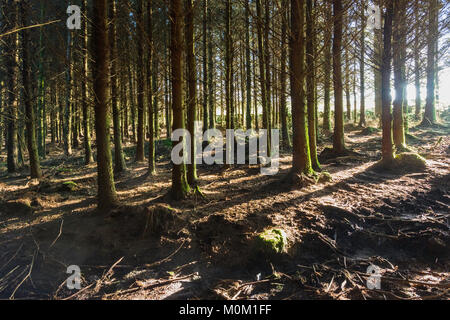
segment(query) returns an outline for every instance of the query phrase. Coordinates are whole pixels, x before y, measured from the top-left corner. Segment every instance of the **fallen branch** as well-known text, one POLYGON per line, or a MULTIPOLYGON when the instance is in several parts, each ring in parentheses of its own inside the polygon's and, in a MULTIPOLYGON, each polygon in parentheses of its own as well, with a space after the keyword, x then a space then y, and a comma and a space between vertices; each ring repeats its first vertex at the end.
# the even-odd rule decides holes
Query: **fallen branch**
POLYGON ((181 249, 184 245, 186 241, 185 239, 182 244, 171 254, 165 258, 159 261, 149 264, 145 264, 144 267, 149 268, 157 266, 167 261, 180 251, 181 249))
POLYGON ((16 257, 18 253, 21 249, 22 248, 24 243, 22 241, 22 243, 11 258, 0 268, 0 272, 1 271, 16 257))
POLYGON ((173 283, 173 282, 177 282, 188 279, 194 276, 198 275, 198 273, 196 272, 182 277, 165 280, 157 283, 154 283, 146 285, 142 285, 136 288, 132 288, 120 291, 119 291, 105 295, 105 297, 107 297, 122 294, 132 293, 141 290, 145 290, 173 283))
POLYGON ((31 261, 29 270, 27 274, 22 280, 16 287, 11 295, 9 299, 12 300, 14 299, 14 296, 17 291, 21 286, 31 275, 34 264, 34 262, 36 255, 38 251, 36 250, 33 255, 32 261, 31 261))
POLYGON ((62 229, 64 220, 62 218, 61 223, 58 235, 57 236, 50 246, 49 248, 51 248, 56 242, 60 237, 62 233, 62 229))

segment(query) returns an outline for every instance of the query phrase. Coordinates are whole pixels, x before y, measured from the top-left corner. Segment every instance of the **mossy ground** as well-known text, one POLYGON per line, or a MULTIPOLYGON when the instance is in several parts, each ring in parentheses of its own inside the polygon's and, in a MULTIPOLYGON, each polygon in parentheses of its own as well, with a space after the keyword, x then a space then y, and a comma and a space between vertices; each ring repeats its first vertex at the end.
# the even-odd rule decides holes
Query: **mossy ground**
POLYGON ((286 248, 287 242, 287 238, 286 234, 283 230, 279 229, 269 229, 257 235, 256 242, 257 249, 262 251, 263 253, 271 255, 274 254, 278 254, 284 252, 286 248))

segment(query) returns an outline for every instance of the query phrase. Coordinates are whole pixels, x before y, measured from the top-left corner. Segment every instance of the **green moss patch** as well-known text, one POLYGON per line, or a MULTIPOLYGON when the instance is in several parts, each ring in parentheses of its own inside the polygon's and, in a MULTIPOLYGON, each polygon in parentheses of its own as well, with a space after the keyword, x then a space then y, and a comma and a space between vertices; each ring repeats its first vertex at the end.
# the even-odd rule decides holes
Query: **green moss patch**
POLYGON ((263 252, 267 254, 278 254, 284 252, 287 244, 287 238, 286 234, 283 230, 279 229, 268 229, 257 236, 256 240, 257 248, 263 252))
POLYGON ((426 159, 416 153, 408 152, 407 153, 403 153, 399 154, 395 157, 395 164, 399 169, 403 169, 409 171, 422 171, 426 170, 427 166, 427 164, 426 159))
POLYGON ((62 191, 67 191, 71 192, 76 191, 79 189, 78 184, 72 181, 65 181, 67 182, 63 182, 61 188, 62 191))
POLYGON ((329 173, 325 171, 319 174, 318 179, 317 178, 318 183, 328 183, 333 181, 332 175, 329 173))

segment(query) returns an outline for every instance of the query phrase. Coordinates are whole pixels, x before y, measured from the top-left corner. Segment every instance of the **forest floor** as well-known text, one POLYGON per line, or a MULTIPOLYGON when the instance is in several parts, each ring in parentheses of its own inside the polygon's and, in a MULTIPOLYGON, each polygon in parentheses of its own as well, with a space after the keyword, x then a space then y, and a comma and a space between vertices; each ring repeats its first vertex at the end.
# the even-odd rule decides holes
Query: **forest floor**
MULTIPOLYGON (((43 166, 46 178, 40 182, 28 179, 26 169, 17 175, 8 175, 2 167, 0 177, 0 298, 29 299, 450 299, 450 201, 449 190, 450 144, 449 127, 442 126, 430 129, 412 128, 407 144, 427 158, 427 170, 423 172, 380 172, 371 168, 381 156, 381 131, 365 131, 347 124, 346 144, 349 149, 358 152, 360 156, 338 158, 323 165, 323 169, 332 174, 332 181, 296 189, 284 183, 283 176, 289 171, 291 160, 288 152, 281 155, 281 172, 273 177, 260 175, 259 166, 199 166, 200 186, 204 197, 197 194, 182 202, 171 202, 166 195, 170 187, 171 170, 168 144, 160 141, 157 146, 158 164, 156 176, 147 176, 147 163, 134 163, 132 146, 126 148, 128 171, 116 177, 116 186, 123 206, 107 214, 96 213, 96 165, 84 166, 81 149, 70 159, 63 156, 61 149, 52 146, 43 166), (268 228, 277 228, 286 231, 288 242, 286 252, 269 258, 255 249, 254 241, 257 235, 268 228), (175 217, 159 236, 150 230, 157 209, 174 213, 175 217), (79 265, 83 278, 81 291, 69 290, 65 284, 68 265, 79 265), (381 268, 381 290, 367 289, 367 269, 371 264, 381 268)), ((328 139, 321 142, 320 151, 332 141, 328 139)))

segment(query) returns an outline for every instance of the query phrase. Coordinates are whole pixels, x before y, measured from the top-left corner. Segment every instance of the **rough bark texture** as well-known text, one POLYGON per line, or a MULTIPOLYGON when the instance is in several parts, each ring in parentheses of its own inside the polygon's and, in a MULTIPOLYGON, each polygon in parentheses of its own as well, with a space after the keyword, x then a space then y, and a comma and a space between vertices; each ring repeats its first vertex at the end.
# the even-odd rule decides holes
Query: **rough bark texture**
POLYGON ((111 101, 113 116, 114 144, 115 148, 114 157, 114 170, 116 173, 120 173, 126 170, 126 166, 123 153, 121 134, 120 112, 118 105, 118 91, 117 58, 117 45, 116 20, 116 0, 110 0, 109 5, 110 7, 109 12, 111 24, 110 25, 110 44, 111 66, 110 71, 111 97, 111 101))
MULTIPOLYGON (((84 21, 84 28, 83 47, 84 51, 83 58, 83 74, 84 76, 82 80, 82 93, 83 99, 82 103, 83 121, 84 144, 85 160, 85 164, 88 165, 94 161, 92 152, 91 143, 90 120, 89 109, 89 105, 90 97, 88 88, 89 70, 89 51, 88 22, 86 18, 84 21)), ((83 0, 83 12, 87 12, 87 6, 88 2, 87 0, 83 0)))
POLYGON ((406 21, 406 6, 407 4, 405 0, 396 0, 394 6, 394 10, 395 14, 394 18, 393 37, 393 57, 394 73, 395 99, 393 105, 393 138, 395 146, 399 149, 403 148, 406 143, 405 139, 404 118, 404 112, 403 107, 406 101, 405 93, 407 84, 406 81, 406 34, 407 30, 406 21))
POLYGON ((148 108, 147 107, 148 115, 149 139, 148 166, 149 164, 149 174, 152 175, 156 173, 155 154, 155 119, 154 96, 156 93, 154 89, 153 82, 153 74, 154 60, 157 60, 154 56, 153 29, 153 7, 152 9, 153 1, 149 0, 147 3, 147 32, 148 48, 147 71, 147 88, 148 96, 147 100, 148 108))
POLYGON ((319 170, 320 166, 317 153, 317 145, 315 113, 316 107, 315 91, 316 87, 315 82, 315 72, 314 33, 313 0, 306 0, 306 34, 311 35, 306 38, 306 63, 307 85, 307 101, 308 123, 309 146, 312 165, 314 170, 319 170))
MULTIPOLYGON (((17 122, 18 108, 18 95, 16 91, 18 78, 18 43, 19 41, 18 34, 12 34, 7 37, 7 49, 8 53, 6 56, 7 85, 7 104, 8 102, 7 113, 8 117, 6 122, 7 130, 7 169, 10 174, 18 170, 18 136, 17 122)), ((12 30, 18 27, 17 19, 18 13, 18 1, 14 0, 8 0, 8 16, 6 20, 8 30, 12 30)))
POLYGON ((195 133, 195 123, 197 116, 197 91, 195 51, 194 44, 194 9, 192 0, 185 0, 186 24, 185 23, 186 46, 186 54, 188 73, 187 85, 188 89, 187 129, 191 135, 190 157, 191 161, 187 166, 187 180, 190 185, 195 185, 197 180, 196 157, 195 158, 196 144, 193 140, 195 133))
POLYGON ((138 102, 137 106, 138 116, 137 131, 136 162, 142 162, 145 160, 145 156, 144 145, 145 137, 144 130, 145 132, 144 123, 145 122, 144 115, 144 99, 145 81, 142 66, 144 66, 144 48, 145 44, 144 33, 143 4, 143 0, 137 0, 137 24, 136 28, 137 38, 137 55, 138 59, 137 78, 137 96, 138 102))
POLYGON ((392 127, 391 123, 392 119, 391 110, 391 103, 392 101, 390 88, 391 70, 391 61, 392 57, 391 50, 392 46, 391 44, 394 6, 393 1, 395 0, 387 0, 386 7, 384 31, 384 48, 382 70, 382 156, 383 162, 388 163, 392 162, 394 157, 392 137, 392 127))
MULTIPOLYGON (((328 25, 325 30, 324 37, 324 102, 323 125, 323 129, 326 133, 331 131, 331 119, 330 94, 331 90, 332 58, 331 50, 332 46, 332 28, 328 25)), ((332 21, 332 12, 330 2, 326 0, 325 7, 325 17, 326 21, 332 21)))
MULTIPOLYGON (((245 40, 246 46, 245 55, 246 67, 245 65, 246 71, 246 128, 250 130, 252 126, 251 105, 252 100, 251 91, 252 82, 251 79, 251 64, 250 31, 250 0, 245 0, 245 23, 246 31, 245 40)), ((284 50, 284 44, 281 45, 283 46, 282 50, 284 50)))
MULTIPOLYGON (((416 120, 420 118, 422 106, 421 87, 421 72, 420 53, 419 49, 420 31, 419 23, 416 23, 414 33, 415 33, 414 44, 414 73, 415 81, 414 79, 416 93, 415 100, 415 114, 416 120)), ((418 22, 419 16, 419 0, 415 0, 414 7, 414 20, 418 22)))
MULTIPOLYGON (((172 0, 170 3, 169 15, 171 26, 171 43, 170 47, 171 55, 172 77, 172 92, 173 130, 181 129, 184 128, 184 119, 182 101, 183 94, 182 90, 183 76, 183 63, 182 63, 184 43, 183 42, 183 9, 182 0, 172 0)), ((174 164, 172 172, 172 187, 171 194, 174 199, 181 199, 185 198, 189 189, 186 179, 185 164, 177 165, 174 164)), ((174 146, 178 143, 174 142, 174 146)))
POLYGON ((366 126, 366 118, 365 97, 365 41, 365 37, 366 21, 367 21, 365 9, 366 9, 366 0, 361 0, 361 27, 360 50, 360 115, 359 126, 361 127, 366 126))
POLYGON ((72 155, 72 96, 73 92, 72 69, 73 64, 71 63, 73 42, 72 35, 72 31, 68 29, 67 34, 67 46, 66 57, 67 61, 66 70, 66 98, 64 112, 63 135, 64 145, 64 149, 66 156, 72 155))
POLYGON ((439 0, 429 0, 429 6, 428 39, 427 68, 427 94, 424 118, 422 123, 426 125, 435 123, 437 119, 436 114, 436 64, 437 52, 438 30, 438 24, 439 0))
POLYGON ((305 46, 303 37, 304 31, 304 24, 305 4, 304 0, 291 0, 291 55, 290 61, 291 69, 291 95, 293 123, 293 173, 298 174, 310 174, 312 171, 312 167, 309 148, 308 128, 306 118, 305 91, 304 89, 305 71, 304 61, 305 57, 305 46))
POLYGON ((286 70, 287 58, 287 23, 288 15, 286 10, 282 17, 281 48, 280 71, 280 107, 281 129, 281 136, 282 144, 283 148, 287 149, 291 146, 288 130, 287 98, 287 74, 286 70))
POLYGON ((339 155, 345 151, 344 134, 344 121, 343 98, 342 64, 341 62, 342 38, 343 16, 342 0, 333 0, 334 29, 333 46, 333 79, 334 87, 335 109, 335 116, 334 114, 335 123, 333 139, 333 150, 339 155))
MULTIPOLYGON (((32 104, 31 77, 31 70, 29 50, 29 44, 30 42, 28 30, 21 30, 22 42, 22 81, 24 92, 24 100, 26 121, 27 145, 29 155, 30 169, 30 174, 32 179, 38 179, 42 177, 42 173, 40 165, 38 150, 36 139, 35 112, 32 104)), ((28 5, 27 1, 22 1, 20 6, 21 26, 27 26, 26 17, 26 6, 28 5)))
POLYGON ((235 129, 234 108, 234 94, 233 71, 233 44, 231 27, 232 17, 232 7, 231 0, 226 0, 225 19, 226 24, 225 29, 225 69, 225 92, 226 108, 227 112, 226 117, 226 125, 227 129, 235 129))
POLYGON ((93 86, 96 97, 94 106, 95 110, 95 124, 97 144, 97 160, 98 182, 98 207, 102 212, 117 204, 117 197, 114 182, 109 130, 110 126, 109 119, 109 109, 108 105, 109 95, 109 89, 108 78, 109 72, 108 68, 109 60, 109 43, 107 27, 107 0, 95 0, 93 7, 93 21, 95 21, 92 34, 92 40, 93 48, 92 52, 93 60, 92 68, 93 74, 93 86))

